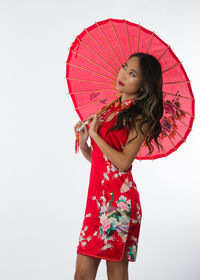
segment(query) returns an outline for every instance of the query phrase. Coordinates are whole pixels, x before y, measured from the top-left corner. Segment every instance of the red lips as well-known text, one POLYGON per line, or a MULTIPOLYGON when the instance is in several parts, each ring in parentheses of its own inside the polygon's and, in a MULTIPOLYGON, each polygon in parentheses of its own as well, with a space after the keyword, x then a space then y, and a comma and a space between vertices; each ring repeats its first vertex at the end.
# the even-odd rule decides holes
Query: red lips
POLYGON ((123 86, 124 84, 120 81, 118 81, 119 84, 123 86))

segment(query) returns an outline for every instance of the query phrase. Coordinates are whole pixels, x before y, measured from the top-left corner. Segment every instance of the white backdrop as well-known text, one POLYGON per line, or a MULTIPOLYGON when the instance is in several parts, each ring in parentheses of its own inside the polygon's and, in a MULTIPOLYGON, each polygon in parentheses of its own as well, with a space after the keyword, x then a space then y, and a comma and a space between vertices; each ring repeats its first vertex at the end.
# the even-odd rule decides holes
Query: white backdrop
MULTIPOLYGON (((76 155, 74 151, 74 132, 73 127, 79 119, 74 109, 70 96, 66 94, 68 90, 65 78, 65 65, 70 45, 78 34, 97 21, 109 18, 125 19, 137 23, 154 32, 169 45, 182 62, 188 76, 196 99, 195 118, 193 128, 185 143, 175 152, 166 158, 149 161, 134 161, 132 174, 139 190, 143 213, 138 249, 137 261, 129 264, 130 279, 145 280, 199 280, 200 241, 199 196, 200 192, 199 165, 200 154, 199 149, 200 132, 199 107, 199 50, 200 42, 199 29, 200 23, 199 19, 200 5, 198 0, 183 1, 130 1, 126 0, 76 1, 41 0, 27 1, 1 0, 0 5, 0 81, 0 92, 1 96, 0 109, 0 128, 1 132, 0 143, 0 265, 0 280, 55 280, 73 279, 76 257, 76 249, 83 218, 89 181, 90 164, 81 153, 76 155)), ((98 271, 97 280, 106 279, 106 262, 102 260, 98 271)))

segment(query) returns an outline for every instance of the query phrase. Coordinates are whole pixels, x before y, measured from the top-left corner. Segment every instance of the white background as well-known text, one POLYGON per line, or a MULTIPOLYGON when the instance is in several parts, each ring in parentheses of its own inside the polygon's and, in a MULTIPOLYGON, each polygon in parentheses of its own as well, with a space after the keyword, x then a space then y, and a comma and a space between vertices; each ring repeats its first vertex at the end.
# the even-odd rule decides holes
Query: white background
MULTIPOLYGON (((76 257, 76 248, 82 223, 89 180, 90 164, 81 153, 76 155, 74 151, 74 132, 73 127, 79 119, 74 109, 70 96, 66 94, 68 90, 65 78, 66 62, 70 45, 83 30, 98 21, 109 18, 125 19, 137 23, 154 32, 169 45, 182 62, 191 83, 196 102, 195 111, 196 116, 192 131, 183 145, 175 152, 168 157, 151 161, 134 161, 132 174, 139 190, 143 213, 139 242, 137 261, 129 264, 129 279, 146 280, 195 280, 199 279, 200 241, 199 196, 200 192, 199 163, 200 154, 199 149, 200 132, 199 109, 199 50, 200 42, 199 29, 200 23, 199 18, 200 6, 199 1, 132 1, 105 0, 97 1, 60 1, 42 0, 28 1, 0 0, 0 93, 1 97, 0 106, 0 172, 0 279, 5 280, 55 280, 73 279, 76 257)), ((97 276, 98 280, 106 279, 106 271, 105 260, 101 261, 97 276)))

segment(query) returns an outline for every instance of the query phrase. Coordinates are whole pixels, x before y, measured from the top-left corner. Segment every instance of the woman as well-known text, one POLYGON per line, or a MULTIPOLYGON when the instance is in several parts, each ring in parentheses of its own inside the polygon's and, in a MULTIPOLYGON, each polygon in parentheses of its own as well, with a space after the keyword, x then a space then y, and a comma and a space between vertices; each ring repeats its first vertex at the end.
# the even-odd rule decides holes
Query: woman
MULTIPOLYGON (((109 280, 128 280, 128 265, 129 261, 135 262, 136 258, 142 213, 139 195, 136 184, 133 179, 131 172, 133 162, 138 153, 140 148, 144 141, 149 149, 149 154, 153 152, 152 140, 154 140, 159 150, 162 147, 158 141, 158 137, 161 132, 161 127, 160 120, 163 114, 162 75, 161 66, 159 62, 154 56, 143 53, 136 53, 131 55, 119 71, 116 89, 122 94, 108 109, 99 116, 94 114, 89 128, 84 125, 84 130, 80 130, 79 139, 80 148, 85 158, 91 162, 90 185, 89 183, 87 202, 82 229, 79 238, 79 243, 77 248, 76 271, 74 277, 75 280, 81 279, 94 280, 96 276, 97 270, 101 259, 105 259, 107 266, 107 275, 109 280), (88 146, 87 141, 89 135, 91 140, 91 147, 88 146)), ((81 126, 81 120, 74 127, 74 129, 81 126)))

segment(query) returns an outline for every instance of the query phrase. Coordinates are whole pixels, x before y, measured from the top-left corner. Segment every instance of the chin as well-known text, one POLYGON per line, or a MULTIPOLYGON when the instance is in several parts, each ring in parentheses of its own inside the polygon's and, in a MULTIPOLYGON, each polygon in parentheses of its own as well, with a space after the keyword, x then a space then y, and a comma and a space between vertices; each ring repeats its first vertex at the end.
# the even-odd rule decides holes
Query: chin
POLYGON ((118 92, 122 93, 122 89, 120 89, 120 86, 119 88, 117 84, 115 88, 118 92))

